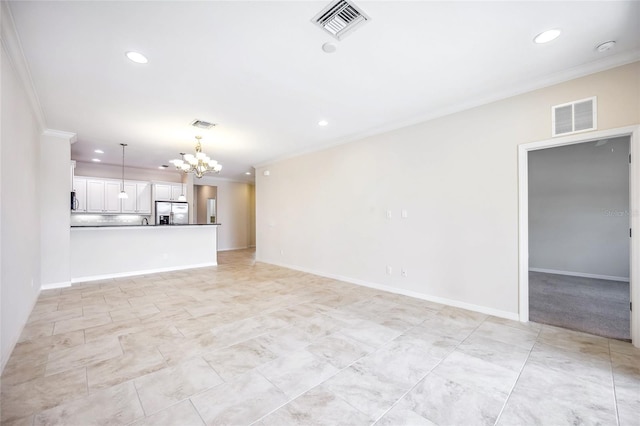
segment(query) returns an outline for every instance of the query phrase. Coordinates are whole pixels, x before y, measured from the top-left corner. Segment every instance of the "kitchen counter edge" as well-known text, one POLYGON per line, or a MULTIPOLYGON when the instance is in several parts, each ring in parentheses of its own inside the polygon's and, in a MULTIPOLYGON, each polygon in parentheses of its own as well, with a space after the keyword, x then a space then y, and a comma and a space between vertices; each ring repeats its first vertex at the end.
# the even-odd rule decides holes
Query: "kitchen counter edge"
POLYGON ((220 222, 213 224, 199 224, 177 225, 111 225, 97 226, 93 226, 73 225, 69 227, 72 229, 111 229, 116 228, 120 229, 125 228, 134 228, 138 229, 143 228, 157 229, 162 228, 180 228, 191 227, 214 226, 221 226, 220 222))

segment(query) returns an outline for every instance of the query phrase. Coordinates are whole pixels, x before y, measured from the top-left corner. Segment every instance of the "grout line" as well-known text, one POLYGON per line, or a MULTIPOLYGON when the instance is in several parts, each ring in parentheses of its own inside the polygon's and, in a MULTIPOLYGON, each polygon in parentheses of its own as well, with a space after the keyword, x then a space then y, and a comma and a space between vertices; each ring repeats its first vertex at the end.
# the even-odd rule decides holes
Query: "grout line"
MULTIPOLYGON (((412 391, 422 382, 424 381, 426 377, 433 373, 436 368, 441 364, 463 343, 486 321, 487 317, 478 324, 464 339, 459 342, 445 355, 421 378, 407 391, 399 398, 394 403, 393 405, 374 421, 374 424, 378 422, 396 406, 403 399, 412 391)), ((410 328, 412 329, 418 327, 426 321, 426 319, 420 323, 410 328)), ((424 418, 425 417, 416 412, 417 415, 424 418)), ((427 331, 430 329, 426 329, 427 331)))
POLYGON ((192 397, 188 398, 188 399, 192 407, 196 413, 200 418, 202 422, 203 425, 206 425, 206 422, 191 399, 191 398, 192 397))
POLYGON ((89 395, 89 387, 88 374, 88 370, 87 366, 84 367, 85 371, 85 379, 86 385, 87 395, 89 395))
MULTIPOLYGON (((144 416, 142 417, 145 418, 147 417, 147 414, 143 404, 139 395, 139 392, 135 383, 135 379, 132 379, 130 380, 133 385, 136 392, 137 397, 141 408, 142 408, 144 416)), ((139 376, 142 377, 144 376, 139 376)))
POLYGON ((498 415, 493 425, 497 425, 500 419, 517 384, 521 377, 522 373, 528 362, 532 352, 537 343, 537 336, 536 341, 529 351, 527 357, 521 367, 517 377, 512 386, 498 415))
MULTIPOLYGON (((300 396, 308 391, 308 390, 290 399, 285 392, 276 385, 256 368, 251 370, 258 374, 270 383, 274 387, 280 391, 288 400, 284 403, 252 422, 248 425, 250 426, 258 422, 287 405, 296 399, 300 396)), ((310 390, 314 388, 308 389, 310 390)))
POLYGON ((613 362, 611 354, 610 340, 610 338, 608 342, 609 358, 609 362, 611 369, 611 376, 613 393, 614 401, 614 405, 616 417, 616 425, 620 426, 620 421, 618 405, 618 400, 616 390, 615 380, 615 376, 613 366, 613 362))

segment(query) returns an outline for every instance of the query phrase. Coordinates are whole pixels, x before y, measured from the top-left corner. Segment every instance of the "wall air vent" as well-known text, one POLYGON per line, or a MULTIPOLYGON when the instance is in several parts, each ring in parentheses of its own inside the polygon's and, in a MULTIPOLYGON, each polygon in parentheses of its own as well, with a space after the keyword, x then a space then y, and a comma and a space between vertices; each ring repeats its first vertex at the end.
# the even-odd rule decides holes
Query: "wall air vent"
POLYGON ((203 129, 209 129, 213 128, 216 124, 197 119, 192 122, 191 123, 192 126, 203 129))
POLYGON ((352 3, 342 0, 335 0, 326 7, 313 18, 312 22, 320 27, 337 39, 340 40, 357 27, 371 19, 365 13, 352 3))
POLYGON ((582 132, 597 129, 597 98, 593 97, 564 104, 558 105, 552 107, 552 137, 582 132))

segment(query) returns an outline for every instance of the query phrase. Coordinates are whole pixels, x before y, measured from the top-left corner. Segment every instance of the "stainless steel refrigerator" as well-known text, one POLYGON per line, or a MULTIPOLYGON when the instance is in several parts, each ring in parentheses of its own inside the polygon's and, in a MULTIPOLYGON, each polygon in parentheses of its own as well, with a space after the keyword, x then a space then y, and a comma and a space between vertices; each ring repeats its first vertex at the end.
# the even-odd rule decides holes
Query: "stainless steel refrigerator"
POLYGON ((155 201, 155 225, 184 225, 189 224, 189 206, 187 202, 173 202, 155 201))

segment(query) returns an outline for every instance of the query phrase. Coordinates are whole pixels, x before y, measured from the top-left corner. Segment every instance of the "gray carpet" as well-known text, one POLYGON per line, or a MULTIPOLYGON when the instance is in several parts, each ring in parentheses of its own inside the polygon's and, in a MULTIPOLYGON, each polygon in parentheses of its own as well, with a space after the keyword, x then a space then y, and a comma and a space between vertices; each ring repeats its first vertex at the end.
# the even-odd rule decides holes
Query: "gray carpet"
POLYGON ((629 304, 630 300, 629 283, 605 280, 559 275, 536 272, 529 272, 529 299, 530 321, 552 325, 606 337, 624 340, 630 340, 630 315, 629 304))

